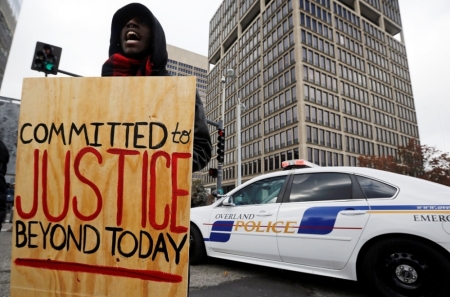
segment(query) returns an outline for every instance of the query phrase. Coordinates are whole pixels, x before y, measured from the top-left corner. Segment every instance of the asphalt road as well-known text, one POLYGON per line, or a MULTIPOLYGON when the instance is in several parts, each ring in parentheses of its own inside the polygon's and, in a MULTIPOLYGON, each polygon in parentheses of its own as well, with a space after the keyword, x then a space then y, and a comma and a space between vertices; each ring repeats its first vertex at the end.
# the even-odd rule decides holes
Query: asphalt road
MULTIPOLYGON (((235 262, 216 259, 209 259, 207 263, 197 266, 191 266, 189 297, 266 297, 344 297, 367 297, 362 287, 356 282, 305 274, 235 262)), ((0 236, 0 297, 10 297, 9 293, 12 233, 1 231, 0 236)), ((10 224, 3 224, 3 230, 9 229, 10 224)))
POLYGON ((198 266, 191 266, 190 297, 227 297, 231 296, 236 297, 262 297, 266 296, 275 297, 364 297, 368 296, 360 284, 356 282, 294 272, 217 259, 209 259, 206 264, 198 266))

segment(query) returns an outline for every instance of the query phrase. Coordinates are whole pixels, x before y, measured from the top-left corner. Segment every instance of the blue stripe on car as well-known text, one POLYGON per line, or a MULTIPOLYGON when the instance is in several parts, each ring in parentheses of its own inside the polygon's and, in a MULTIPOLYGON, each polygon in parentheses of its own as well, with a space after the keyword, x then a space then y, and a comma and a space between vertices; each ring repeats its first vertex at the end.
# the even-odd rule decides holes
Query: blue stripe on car
POLYGON ((333 230, 337 216, 340 211, 347 210, 369 210, 369 206, 341 206, 337 207, 316 207, 308 208, 305 212, 302 219, 297 234, 306 234, 325 235, 331 233, 333 230))
POLYGON ((234 221, 215 221, 212 227, 210 236, 209 241, 216 242, 222 242, 222 243, 226 242, 230 239, 231 233, 234 223, 234 221), (215 231, 221 231, 219 232, 213 232, 215 231), (221 233, 223 232, 229 232, 227 233, 221 233))

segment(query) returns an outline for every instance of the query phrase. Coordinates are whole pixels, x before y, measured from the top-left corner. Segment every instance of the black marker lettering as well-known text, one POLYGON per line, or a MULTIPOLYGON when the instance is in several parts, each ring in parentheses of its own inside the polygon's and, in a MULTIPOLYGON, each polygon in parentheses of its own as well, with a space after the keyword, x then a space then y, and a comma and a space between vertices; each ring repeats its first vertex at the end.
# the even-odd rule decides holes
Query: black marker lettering
POLYGON ((144 138, 144 135, 140 134, 139 133, 139 126, 148 125, 148 123, 146 122, 138 122, 135 124, 134 131, 133 144, 134 148, 147 148, 143 145, 138 145, 138 143, 137 143, 139 138, 144 138))
POLYGON ((134 126, 136 124, 132 123, 122 123, 123 126, 126 126, 125 139, 125 147, 128 148, 129 133, 130 127, 134 126))
POLYGON ((94 137, 94 143, 90 143, 89 145, 95 147, 101 147, 102 145, 98 143, 98 137, 99 127, 104 125, 104 123, 100 123, 94 122, 95 123, 91 123, 91 125, 95 126, 94 137))
POLYGON ((64 125, 61 123, 59 127, 60 128, 56 128, 56 126, 53 122, 50 129, 50 133, 48 141, 49 145, 50 144, 52 139, 53 133, 55 133, 57 137, 61 132, 61 136, 63 144, 66 145, 65 135, 64 130, 64 125))
POLYGON ((110 146, 113 147, 114 147, 115 131, 115 127, 121 124, 117 122, 108 122, 107 125, 111 126, 110 133, 110 146))

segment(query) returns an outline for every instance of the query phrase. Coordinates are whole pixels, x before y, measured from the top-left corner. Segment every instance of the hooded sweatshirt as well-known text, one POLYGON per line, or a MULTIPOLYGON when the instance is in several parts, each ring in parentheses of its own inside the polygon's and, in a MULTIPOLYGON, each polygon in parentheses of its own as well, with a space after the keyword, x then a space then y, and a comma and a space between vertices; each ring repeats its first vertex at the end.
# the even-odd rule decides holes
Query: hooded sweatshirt
MULTIPOLYGON (((118 54, 124 55, 121 45, 120 34, 122 29, 128 21, 135 17, 138 17, 145 22, 150 29, 150 45, 147 49, 147 52, 142 55, 143 59, 137 63, 135 59, 130 67, 131 75, 136 76, 148 75, 153 76, 170 76, 166 68, 168 56, 164 31, 161 25, 148 8, 141 4, 137 3, 133 3, 125 6, 118 10, 114 15, 112 20, 109 53, 110 59, 106 61, 102 68, 102 76, 108 76, 123 75, 114 72, 114 68, 113 55, 118 54)), ((197 92, 196 96, 195 109, 194 142, 193 147, 193 171, 198 171, 205 167, 210 160, 212 147, 209 132, 207 126, 203 105, 197 92)))

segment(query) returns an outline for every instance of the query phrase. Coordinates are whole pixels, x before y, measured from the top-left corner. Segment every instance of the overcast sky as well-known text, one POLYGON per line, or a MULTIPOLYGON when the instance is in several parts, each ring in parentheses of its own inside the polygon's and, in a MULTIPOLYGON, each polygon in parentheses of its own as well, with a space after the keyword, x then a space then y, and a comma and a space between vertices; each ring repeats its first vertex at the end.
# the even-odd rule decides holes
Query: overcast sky
MULTIPOLYGON (((131 1, 119 0, 24 0, 22 6, 2 86, 0 95, 17 99, 21 98, 22 78, 27 77, 42 77, 43 74, 30 70, 35 44, 39 41, 62 47, 63 51, 59 69, 84 76, 100 76, 101 66, 107 58, 111 19, 115 11, 131 1)), ((450 44, 450 36, 447 31, 450 27, 450 0, 399 0, 403 25, 421 140, 423 144, 434 146, 443 151, 450 151, 450 55, 448 51, 450 44)), ((209 22, 222 1, 218 0, 146 0, 141 2, 151 9, 165 30, 167 42, 172 45, 192 51, 206 56, 208 51, 208 40, 209 22)))

